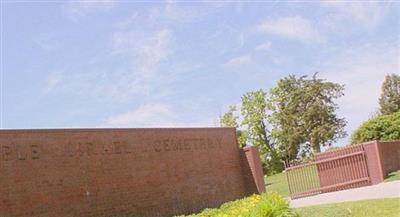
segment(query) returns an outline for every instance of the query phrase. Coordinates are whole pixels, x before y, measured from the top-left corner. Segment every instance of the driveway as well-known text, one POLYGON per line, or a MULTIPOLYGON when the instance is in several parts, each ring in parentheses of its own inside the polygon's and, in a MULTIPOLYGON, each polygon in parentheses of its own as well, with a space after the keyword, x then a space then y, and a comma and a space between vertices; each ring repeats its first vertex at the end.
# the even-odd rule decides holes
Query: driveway
POLYGON ((308 206, 323 204, 337 203, 350 201, 365 200, 371 199, 392 198, 400 197, 400 181, 394 181, 392 182, 382 183, 375 185, 357 188, 346 190, 333 192, 321 194, 309 197, 301 198, 290 201, 290 206, 294 208, 308 206))

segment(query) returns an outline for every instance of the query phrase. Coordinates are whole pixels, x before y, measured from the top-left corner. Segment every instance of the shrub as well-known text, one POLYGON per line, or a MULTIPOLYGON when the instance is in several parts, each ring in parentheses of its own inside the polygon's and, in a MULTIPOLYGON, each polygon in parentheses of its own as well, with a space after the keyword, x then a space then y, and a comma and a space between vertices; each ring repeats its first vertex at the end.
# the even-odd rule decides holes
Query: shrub
POLYGON ((187 217, 297 217, 299 215, 290 208, 288 203, 282 196, 277 193, 273 192, 269 192, 261 195, 252 195, 252 196, 223 204, 221 207, 213 209, 205 209, 202 213, 186 216, 187 217))
POLYGON ((351 144, 357 144, 373 140, 389 141, 398 140, 400 139, 400 112, 396 112, 388 115, 381 115, 371 119, 363 123, 353 134, 351 140, 351 144))

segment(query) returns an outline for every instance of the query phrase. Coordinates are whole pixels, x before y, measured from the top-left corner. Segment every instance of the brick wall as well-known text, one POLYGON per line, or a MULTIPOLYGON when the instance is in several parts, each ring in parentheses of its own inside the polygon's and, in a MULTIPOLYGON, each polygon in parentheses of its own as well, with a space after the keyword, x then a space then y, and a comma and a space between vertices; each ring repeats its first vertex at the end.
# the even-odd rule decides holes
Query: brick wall
POLYGON ((244 148, 244 151, 246 158, 248 164, 251 172, 251 181, 253 181, 256 187, 256 192, 264 192, 266 191, 265 186, 265 184, 263 172, 262 165, 260 157, 260 154, 257 148, 253 146, 249 146, 244 148))
POLYGON ((257 187, 246 156, 238 147, 234 128, 208 128, 204 129, 89 129, 47 130, 0 130, 0 217, 55 216, 91 216, 95 217, 130 216, 147 217, 168 216, 196 212, 206 207, 215 207, 224 202, 243 197, 257 192, 257 187))
POLYGON ((378 142, 381 156, 382 171, 384 176, 388 175, 389 173, 393 171, 400 170, 400 141, 394 141, 390 142, 378 142))
POLYGON ((379 150, 378 142, 376 141, 371 141, 369 142, 364 143, 361 145, 364 149, 367 163, 368 171, 370 179, 371 184, 376 184, 381 183, 384 179, 384 177, 381 164, 381 158, 382 160, 381 154, 379 150))

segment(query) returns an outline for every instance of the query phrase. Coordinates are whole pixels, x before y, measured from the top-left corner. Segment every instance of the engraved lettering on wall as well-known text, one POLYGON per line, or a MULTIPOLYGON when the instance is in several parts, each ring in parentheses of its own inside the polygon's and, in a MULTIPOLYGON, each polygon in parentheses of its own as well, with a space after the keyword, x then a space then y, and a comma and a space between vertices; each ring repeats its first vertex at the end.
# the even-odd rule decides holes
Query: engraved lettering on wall
POLYGON ((30 160, 35 160, 40 159, 40 149, 39 145, 16 144, 15 144, 13 143, 9 145, 0 145, 0 160, 5 161, 13 161, 17 160, 21 161, 30 160))

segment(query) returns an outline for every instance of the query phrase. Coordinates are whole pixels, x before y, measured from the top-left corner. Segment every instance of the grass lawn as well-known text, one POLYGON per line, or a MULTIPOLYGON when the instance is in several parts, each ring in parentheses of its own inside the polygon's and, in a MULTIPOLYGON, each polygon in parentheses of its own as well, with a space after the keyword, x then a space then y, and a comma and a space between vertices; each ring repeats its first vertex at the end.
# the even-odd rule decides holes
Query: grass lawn
POLYGON ((333 204, 313 206, 295 209, 301 216, 308 217, 400 217, 400 198, 392 198, 390 199, 386 199, 370 200, 351 202, 333 204))
POLYGON ((320 182, 318 173, 316 165, 308 165, 301 168, 295 169, 290 170, 286 172, 289 178, 290 183, 292 183, 291 188, 291 192, 294 194, 302 193, 311 191, 312 190, 316 190, 318 191, 320 187, 320 182))
POLYGON ((396 181, 396 180, 400 180, 400 170, 397 171, 389 173, 385 180, 385 182, 396 181))
POLYGON ((285 173, 281 173, 273 175, 269 176, 266 176, 265 180, 266 186, 266 191, 269 192, 277 192, 283 196, 286 197, 290 196, 289 195, 289 190, 286 175, 285 173))

